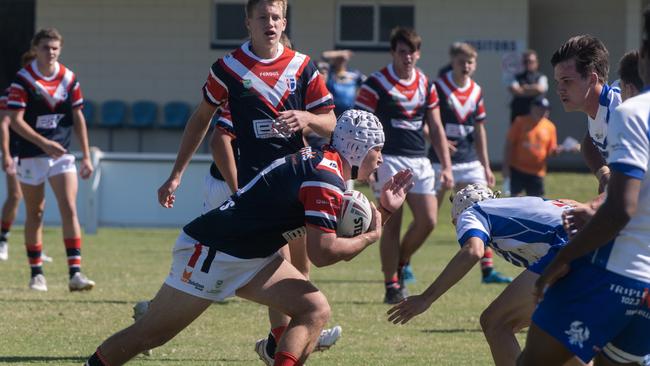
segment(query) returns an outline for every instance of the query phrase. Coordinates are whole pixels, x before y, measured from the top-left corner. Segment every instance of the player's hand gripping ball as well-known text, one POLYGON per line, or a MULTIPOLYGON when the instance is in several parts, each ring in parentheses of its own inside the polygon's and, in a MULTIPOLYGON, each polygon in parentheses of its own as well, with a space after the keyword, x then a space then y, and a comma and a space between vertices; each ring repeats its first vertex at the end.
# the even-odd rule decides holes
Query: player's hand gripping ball
POLYGON ((370 202, 364 194, 355 190, 349 190, 344 192, 340 214, 337 223, 337 236, 342 237, 354 237, 366 232, 368 229, 372 220, 372 208, 370 202))

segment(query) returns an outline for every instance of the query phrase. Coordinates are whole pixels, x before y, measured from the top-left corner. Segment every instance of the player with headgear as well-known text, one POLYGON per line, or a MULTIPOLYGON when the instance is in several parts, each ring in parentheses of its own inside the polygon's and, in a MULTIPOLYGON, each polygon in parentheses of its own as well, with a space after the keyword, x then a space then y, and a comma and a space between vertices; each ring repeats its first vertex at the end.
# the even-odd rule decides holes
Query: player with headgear
MULTIPOLYGON (((363 111, 349 110, 338 119, 331 145, 322 151, 313 151, 307 147, 298 152, 276 160, 258 173, 253 179, 219 207, 197 218, 185 226, 176 241, 170 273, 145 315, 134 324, 109 338, 99 346, 85 365, 121 365, 142 351, 159 346, 170 340, 199 316, 214 302, 233 296, 238 296, 264 305, 291 316, 291 321, 280 339, 273 365, 291 366, 305 363, 330 315, 330 308, 324 295, 298 271, 278 254, 278 250, 291 238, 305 236, 309 259, 319 267, 333 264, 342 260, 349 261, 379 238, 388 213, 400 208, 412 183, 412 173, 408 170, 399 171, 382 189, 379 209, 373 207, 373 219, 369 231, 351 238, 336 237, 337 222, 346 180, 353 177, 366 178, 381 164, 381 151, 384 141, 383 127, 373 114, 363 111)), ((166 207, 173 205, 174 198, 172 194, 160 204, 166 207)))
POLYGON ((521 350, 515 335, 520 330, 530 325, 535 303, 530 295, 533 290, 535 281, 554 255, 568 240, 562 224, 562 213, 571 207, 575 201, 569 200, 548 200, 538 197, 523 197, 501 198, 484 185, 471 184, 453 195, 451 216, 461 248, 442 272, 422 294, 408 297, 401 303, 389 310, 389 320, 397 324, 402 324, 428 309, 435 301, 460 281, 481 258, 486 247, 491 247, 499 255, 516 266, 527 268, 481 313, 480 322, 496 365, 514 365, 521 350))

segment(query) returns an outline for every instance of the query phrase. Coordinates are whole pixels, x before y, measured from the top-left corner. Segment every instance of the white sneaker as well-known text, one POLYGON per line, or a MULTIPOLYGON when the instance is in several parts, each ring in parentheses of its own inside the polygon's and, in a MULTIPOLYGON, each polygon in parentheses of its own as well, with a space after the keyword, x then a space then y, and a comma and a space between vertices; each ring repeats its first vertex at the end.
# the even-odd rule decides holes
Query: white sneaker
MULTIPOLYGON (((151 301, 138 301, 133 308, 134 313, 132 317, 134 321, 138 321, 148 310, 151 301)), ((142 352, 143 355, 150 356, 152 355, 152 350, 150 349, 142 352)))
POLYGON ((50 263, 53 262, 53 258, 49 256, 43 251, 41 253, 41 260, 44 262, 50 263))
POLYGON ((0 242, 0 260, 3 261, 7 261, 8 259, 8 245, 7 241, 3 240, 1 241, 0 242))
POLYGON ((84 275, 80 272, 76 272, 73 276, 69 281, 69 291, 82 291, 91 290, 95 286, 95 282, 89 279, 84 275))
POLYGON ((255 350, 261 360, 268 366, 273 366, 274 362, 274 358, 271 357, 267 352, 266 347, 268 339, 266 338, 265 338, 257 340, 255 346, 255 350))
POLYGON ((29 283, 29 287, 31 290, 40 291, 44 292, 48 290, 47 287, 46 280, 43 274, 39 274, 34 277, 31 278, 29 283))
POLYGON ((341 336, 342 332, 342 328, 338 325, 328 329, 322 330, 317 343, 314 349, 316 351, 323 351, 327 350, 333 346, 338 340, 341 336))

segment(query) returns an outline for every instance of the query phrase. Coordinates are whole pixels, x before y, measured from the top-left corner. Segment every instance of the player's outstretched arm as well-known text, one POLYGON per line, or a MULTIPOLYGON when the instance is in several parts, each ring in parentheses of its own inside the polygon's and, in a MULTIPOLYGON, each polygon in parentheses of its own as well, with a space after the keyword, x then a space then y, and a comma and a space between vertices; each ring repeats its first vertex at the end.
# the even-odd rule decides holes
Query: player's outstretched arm
POLYGON ((204 100, 203 99, 191 116, 186 126, 184 131, 175 163, 168 179, 158 190, 158 201, 164 207, 169 208, 173 207, 174 199, 174 193, 180 184, 182 175, 188 164, 192 156, 198 147, 207 132, 211 119, 217 108, 204 100))
POLYGON ((414 185, 413 180, 413 173, 409 168, 398 172, 387 182, 383 185, 380 195, 380 208, 383 212, 383 218, 382 225, 389 219, 390 215, 396 211, 402 206, 407 194, 414 185))
POLYGON ((373 216, 368 232, 364 233, 351 238, 336 237, 336 233, 327 233, 316 227, 309 225, 306 226, 307 238, 307 253, 312 263, 318 267, 324 267, 338 262, 342 260, 348 261, 352 259, 366 248, 378 240, 382 234, 381 213, 371 201, 373 216))
POLYGON ((397 305, 388 310, 388 321, 397 324, 405 324, 413 318, 427 310, 431 305, 434 302, 464 277, 470 270, 482 257, 484 253, 484 244, 482 240, 477 237, 470 237, 464 244, 462 248, 452 259, 442 272, 426 290, 422 294, 418 295, 410 296, 397 305))

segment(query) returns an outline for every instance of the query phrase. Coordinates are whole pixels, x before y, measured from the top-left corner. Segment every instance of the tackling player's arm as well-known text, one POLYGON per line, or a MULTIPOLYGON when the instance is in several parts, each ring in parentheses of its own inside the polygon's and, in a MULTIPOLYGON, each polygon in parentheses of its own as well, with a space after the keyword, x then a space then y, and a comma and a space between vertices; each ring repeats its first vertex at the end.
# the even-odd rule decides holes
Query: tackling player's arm
POLYGON ((233 193, 238 190, 237 173, 237 168, 233 149, 231 144, 234 138, 231 134, 227 133, 223 129, 216 127, 213 132, 210 142, 210 145, 213 159, 219 171, 233 193))
POLYGON ((427 310, 431 305, 434 302, 463 278, 470 270, 484 255, 485 245, 482 239, 475 237, 469 237, 465 242, 460 250, 451 260, 442 272, 426 290, 422 294, 408 297, 404 301, 388 310, 389 318, 387 319, 395 324, 405 324, 411 319, 427 310))
POLYGON ((307 238, 306 243, 308 256, 312 263, 318 267, 327 266, 338 262, 342 260, 348 261, 352 259, 367 247, 377 241, 381 235, 382 230, 381 217, 381 212, 372 204, 373 214, 373 219, 371 223, 370 228, 367 232, 351 238, 347 238, 337 237, 335 232, 327 232, 316 226, 307 224, 306 231, 307 238))
POLYGON ((173 194, 180 184, 182 175, 192 157, 208 130, 212 118, 217 107, 207 102, 203 99, 191 116, 185 128, 180 145, 174 166, 167 181, 159 188, 158 193, 159 203, 164 207, 169 208, 173 206, 173 194))

